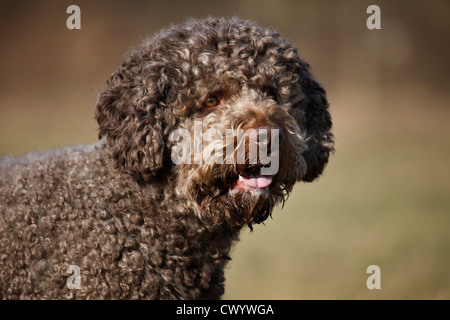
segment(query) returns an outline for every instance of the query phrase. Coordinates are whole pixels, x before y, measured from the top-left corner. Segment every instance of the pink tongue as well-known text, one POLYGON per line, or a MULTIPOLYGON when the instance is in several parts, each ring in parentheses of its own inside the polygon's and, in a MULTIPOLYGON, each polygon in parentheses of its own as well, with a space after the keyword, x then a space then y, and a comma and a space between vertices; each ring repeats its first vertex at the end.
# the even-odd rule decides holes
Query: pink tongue
POLYGON ((273 177, 271 176, 263 176, 257 175, 259 176, 243 177, 241 178, 243 183, 248 186, 252 188, 264 188, 270 185, 272 181, 273 177))

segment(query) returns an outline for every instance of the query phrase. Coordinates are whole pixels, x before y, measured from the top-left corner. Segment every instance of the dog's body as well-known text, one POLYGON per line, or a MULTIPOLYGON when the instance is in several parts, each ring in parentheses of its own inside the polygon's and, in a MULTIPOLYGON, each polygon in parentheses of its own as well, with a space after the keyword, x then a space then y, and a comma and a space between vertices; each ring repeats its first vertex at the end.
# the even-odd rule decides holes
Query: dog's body
POLYGON ((128 175, 116 169, 104 154, 100 145, 85 147, 66 148, 45 154, 33 154, 17 163, 6 160, 1 163, 0 225, 1 263, 0 285, 2 298, 44 298, 48 299, 69 298, 132 299, 217 298, 223 293, 223 269, 232 240, 237 237, 238 229, 223 227, 206 228, 195 214, 173 195, 174 182, 168 179, 140 185, 128 175), (81 274, 80 289, 72 287, 70 276, 75 274, 70 265, 78 266, 81 274), (32 187, 33 192, 22 192, 32 187))
MULTIPOLYGON (((300 59, 295 48, 274 31, 240 19, 207 19, 188 23, 161 32, 132 52, 108 83, 109 87, 100 97, 96 111, 101 137, 107 138, 93 146, 70 147, 17 159, 7 158, 0 159, 0 299, 30 298, 183 299, 220 298, 224 291, 224 267, 229 258, 228 253, 242 226, 263 222, 277 203, 284 200, 297 180, 311 181, 321 174, 333 146, 330 117, 324 89, 312 79, 307 64, 300 59), (222 134, 227 130, 253 129, 257 132, 270 128, 280 132, 277 172, 263 175, 258 172, 266 164, 252 163, 247 158, 244 163, 192 162, 173 164, 173 151, 177 142, 170 137, 178 128, 190 133, 198 122, 203 130, 213 129, 222 134)), ((215 139, 220 149, 228 150, 229 141, 215 139)), ((233 138, 230 150, 236 150, 240 141, 233 138)), ((204 139, 205 147, 212 144, 211 139, 204 139)), ((275 155, 274 139, 269 146, 275 155)))

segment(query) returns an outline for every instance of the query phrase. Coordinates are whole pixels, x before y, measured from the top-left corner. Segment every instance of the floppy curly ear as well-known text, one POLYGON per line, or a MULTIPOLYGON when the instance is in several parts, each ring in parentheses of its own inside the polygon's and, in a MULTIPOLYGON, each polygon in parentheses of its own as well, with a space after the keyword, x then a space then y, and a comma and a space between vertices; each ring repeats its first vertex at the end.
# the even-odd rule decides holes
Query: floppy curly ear
POLYGON ((302 154, 307 165, 306 172, 299 180, 311 182, 317 178, 323 172, 324 168, 328 161, 330 153, 334 151, 334 137, 331 131, 332 123, 330 114, 328 110, 329 105, 326 97, 326 93, 323 87, 313 79, 309 71, 309 67, 306 63, 303 67, 299 78, 303 97, 297 104, 293 106, 293 114, 306 137, 307 150, 302 154))
POLYGON ((172 116, 161 104, 169 81, 164 74, 164 67, 153 64, 147 64, 147 68, 136 59, 131 58, 124 62, 118 72, 114 73, 107 83, 109 88, 101 94, 97 103, 95 114, 96 119, 99 125, 99 138, 106 137, 107 145, 118 168, 140 179, 148 180, 163 168, 165 147, 165 141, 167 140, 168 122, 172 116))

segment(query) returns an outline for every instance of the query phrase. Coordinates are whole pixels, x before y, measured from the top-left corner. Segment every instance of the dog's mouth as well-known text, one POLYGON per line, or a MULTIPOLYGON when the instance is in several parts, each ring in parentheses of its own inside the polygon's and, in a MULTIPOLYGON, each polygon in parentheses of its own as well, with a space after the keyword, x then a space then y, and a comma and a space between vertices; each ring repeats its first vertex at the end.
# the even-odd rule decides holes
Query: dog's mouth
POLYGON ((250 191, 259 189, 262 190, 268 188, 271 184, 273 180, 273 176, 253 175, 247 175, 245 176, 239 175, 238 179, 235 185, 232 189, 233 190, 246 190, 250 191))
POLYGON ((273 175, 267 174, 266 170, 261 169, 268 166, 257 164, 253 165, 245 164, 237 164, 233 165, 217 166, 216 177, 214 183, 207 188, 206 185, 202 188, 198 189, 196 202, 202 205, 202 212, 207 213, 206 217, 212 218, 218 221, 225 221, 231 225, 240 226, 245 222, 252 230, 252 225, 265 221, 270 214, 275 204, 279 201, 284 201, 284 189, 278 173, 273 175))
POLYGON ((237 168, 237 172, 233 180, 234 180, 229 190, 232 191, 254 191, 258 190, 263 191, 267 191, 274 181, 276 176, 272 175, 262 175, 261 170, 262 166, 250 166, 252 167, 244 166, 240 167, 238 164, 237 168))

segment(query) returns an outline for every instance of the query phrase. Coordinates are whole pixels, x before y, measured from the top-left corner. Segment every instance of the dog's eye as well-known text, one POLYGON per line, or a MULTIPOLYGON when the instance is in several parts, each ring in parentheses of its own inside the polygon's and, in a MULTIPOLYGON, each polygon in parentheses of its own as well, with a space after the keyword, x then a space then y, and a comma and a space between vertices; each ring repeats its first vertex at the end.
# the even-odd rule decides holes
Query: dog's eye
POLYGON ((213 96, 208 98, 207 98, 204 103, 204 106, 208 108, 211 108, 216 107, 220 105, 220 101, 217 97, 213 96))

